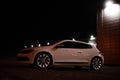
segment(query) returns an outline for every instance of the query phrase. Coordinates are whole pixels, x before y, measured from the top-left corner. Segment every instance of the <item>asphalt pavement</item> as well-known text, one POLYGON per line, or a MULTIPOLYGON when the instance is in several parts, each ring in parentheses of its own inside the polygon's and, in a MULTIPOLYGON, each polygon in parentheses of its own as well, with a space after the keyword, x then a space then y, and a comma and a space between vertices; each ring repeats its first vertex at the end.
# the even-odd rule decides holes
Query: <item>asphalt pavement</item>
POLYGON ((15 57, 7 57, 3 58, 0 58, 0 80, 120 80, 120 66, 108 66, 104 65, 102 70, 100 71, 91 71, 89 68, 85 67, 80 68, 66 67, 54 67, 47 69, 38 69, 33 67, 32 65, 24 64, 17 63, 15 57))

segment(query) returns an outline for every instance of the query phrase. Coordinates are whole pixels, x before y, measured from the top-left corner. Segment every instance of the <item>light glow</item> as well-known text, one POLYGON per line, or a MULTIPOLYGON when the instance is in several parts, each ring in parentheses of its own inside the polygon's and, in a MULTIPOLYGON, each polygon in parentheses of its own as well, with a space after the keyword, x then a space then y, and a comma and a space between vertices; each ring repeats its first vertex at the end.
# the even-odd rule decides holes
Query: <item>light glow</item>
POLYGON ((42 44, 38 44, 38 47, 42 46, 40 45, 42 44))
POLYGON ((96 46, 96 39, 95 41, 96 38, 92 35, 91 35, 88 42, 90 44, 96 46))
POLYGON ((72 38, 73 41, 75 41, 75 38, 72 38))
POLYGON ((27 45, 23 46, 26 48, 27 48, 27 45))
POLYGON ((49 41, 48 43, 47 41, 47 45, 50 45, 49 41))
POLYGON ((111 1, 107 1, 105 5, 104 13, 108 16, 112 16, 110 17, 114 16, 112 17, 119 15, 120 13, 120 6, 119 5, 114 3, 111 1))
POLYGON ((31 45, 31 49, 32 48, 35 46, 31 45))
POLYGON ((90 37, 90 40, 95 40, 96 39, 92 34, 90 37))

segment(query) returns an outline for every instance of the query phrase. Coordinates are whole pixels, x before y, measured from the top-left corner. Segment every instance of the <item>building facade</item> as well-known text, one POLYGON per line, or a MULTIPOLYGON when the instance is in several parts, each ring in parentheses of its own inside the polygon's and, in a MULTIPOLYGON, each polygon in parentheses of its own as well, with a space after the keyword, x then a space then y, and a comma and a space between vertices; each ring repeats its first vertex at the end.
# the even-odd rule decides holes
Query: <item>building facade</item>
POLYGON ((120 65, 120 4, 119 2, 115 2, 112 0, 106 0, 104 3, 105 6, 99 9, 97 15, 97 46, 101 51, 103 54, 105 58, 105 64, 120 65))

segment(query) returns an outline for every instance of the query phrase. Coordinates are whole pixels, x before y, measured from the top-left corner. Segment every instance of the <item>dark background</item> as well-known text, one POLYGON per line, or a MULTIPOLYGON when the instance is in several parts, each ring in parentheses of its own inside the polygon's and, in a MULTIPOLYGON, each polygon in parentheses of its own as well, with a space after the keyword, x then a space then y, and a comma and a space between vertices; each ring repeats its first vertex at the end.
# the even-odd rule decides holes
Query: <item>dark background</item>
POLYGON ((87 42, 90 36, 90 35, 94 35, 96 38, 96 33, 97 15, 97 11, 100 7, 103 1, 104 0, 91 0, 71 1, 59 1, 53 0, 53 1, 33 2, 4 2, 2 3, 1 16, 1 33, 0 31, 1 37, 1 54, 6 56, 7 55, 16 55, 19 50, 25 47, 24 46, 24 45, 30 42, 34 42, 38 39, 41 43, 52 42, 64 39, 70 39, 74 38, 78 40, 86 41, 87 42))

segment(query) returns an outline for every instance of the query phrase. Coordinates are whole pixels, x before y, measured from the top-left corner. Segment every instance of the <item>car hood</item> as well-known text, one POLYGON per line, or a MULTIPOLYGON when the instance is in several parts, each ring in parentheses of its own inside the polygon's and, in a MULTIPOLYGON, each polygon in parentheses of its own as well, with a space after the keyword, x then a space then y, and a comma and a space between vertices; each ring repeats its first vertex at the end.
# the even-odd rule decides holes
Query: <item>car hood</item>
POLYGON ((40 47, 27 48, 23 49, 20 51, 25 50, 30 50, 38 51, 42 51, 46 50, 44 51, 51 49, 53 47, 51 46, 42 46, 40 47))

